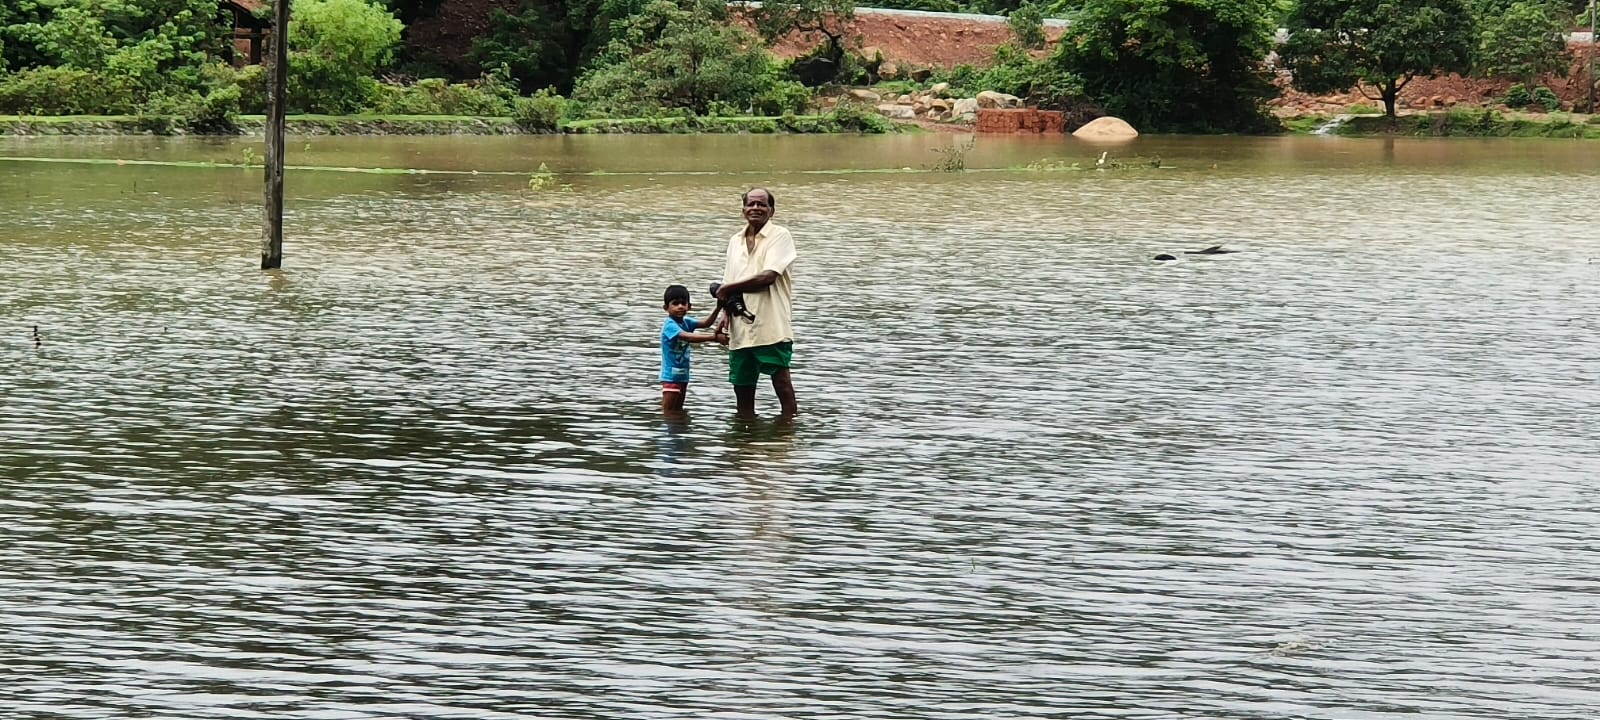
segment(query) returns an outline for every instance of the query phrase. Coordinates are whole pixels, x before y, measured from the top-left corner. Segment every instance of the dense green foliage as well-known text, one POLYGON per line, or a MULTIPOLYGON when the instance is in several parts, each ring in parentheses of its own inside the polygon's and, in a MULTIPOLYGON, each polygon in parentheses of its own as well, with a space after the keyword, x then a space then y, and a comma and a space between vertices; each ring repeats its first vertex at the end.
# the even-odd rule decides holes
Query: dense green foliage
POLYGON ((1015 43, 1025 49, 1031 50, 1045 47, 1047 39, 1043 24, 1044 18, 1043 12, 1036 4, 1026 3, 1009 13, 1008 23, 1014 39, 1015 43))
POLYGON ((465 70, 469 73, 505 66, 514 80, 523 88, 554 87, 563 92, 569 91, 577 78, 599 55, 605 52, 625 24, 644 10, 650 0, 517 0, 513 11, 490 10, 488 33, 475 39, 469 58, 476 65, 465 70))
MULTIPOLYGON (((220 52, 224 29, 218 21, 216 0, 10 0, 0 4, 0 41, 2 65, 24 77, 13 80, 20 85, 42 85, 52 81, 62 81, 64 94, 78 93, 69 97, 33 97, 39 107, 62 106, 109 109, 146 102, 169 86, 198 87, 201 66, 220 52)), ((0 92, 16 101, 33 93, 17 89, 0 92)))
MULTIPOLYGON (((471 26, 477 32, 447 55, 429 56, 421 41, 403 45, 407 24, 435 21, 447 0, 295 0, 288 44, 291 54, 290 112, 497 116, 528 130, 545 131, 602 116, 647 117, 667 127, 697 127, 681 118, 807 117, 815 87, 878 82, 880 76, 948 79, 963 95, 994 89, 1081 118, 1109 111, 1148 131, 1252 132, 1275 126, 1263 108, 1276 91, 1267 61, 1274 51, 1298 88, 1315 93, 1371 87, 1392 120, 1398 96, 1413 78, 1451 72, 1516 79, 1507 104, 1553 109, 1560 104, 1538 78, 1565 71, 1571 59, 1561 38, 1587 0, 890 0, 878 6, 1007 14, 1013 36, 984 68, 916 68, 864 51, 845 30, 857 0, 768 0, 758 8, 734 6, 750 23, 733 18, 723 0, 502 0, 471 26), (772 58, 763 45, 796 32, 815 33, 817 47, 791 63, 772 58), (1045 17, 1068 17, 1072 24, 1052 51, 1044 29, 1045 17), (1286 45, 1275 47, 1272 33, 1281 23, 1291 31, 1286 45)), ((232 68, 227 17, 215 0, 0 0, 0 113, 129 115, 146 129, 228 132, 242 113, 260 113, 266 104, 265 74, 260 67, 232 68)), ((883 120, 869 109, 851 106, 830 117, 826 126, 874 129, 883 120)), ((750 128, 787 128, 771 121, 750 128)))
POLYGON ((1274 29, 1269 21, 1275 6, 1274 0, 1088 0, 1063 37, 1056 59, 1065 70, 1082 78, 1087 94, 1101 102, 1107 111, 1141 128, 1163 131, 1204 132, 1251 132, 1270 127, 1262 103, 1275 93, 1263 62, 1272 45, 1274 29))
POLYGON ((748 35, 727 23, 727 6, 719 0, 654 0, 640 13, 630 18, 596 63, 577 83, 572 97, 604 113, 628 115, 647 115, 671 108, 682 108, 700 116, 721 108, 733 113, 756 111, 779 83, 765 50, 748 35))
POLYGON ((377 83, 373 76, 375 71, 388 65, 400 43, 402 23, 385 9, 363 0, 296 0, 292 3, 289 37, 291 72, 288 96, 293 106, 304 112, 336 114, 356 112, 367 106, 368 98, 377 92, 377 83))
POLYGON ((1465 0, 1300 0, 1288 20, 1289 39, 1279 52, 1285 67, 1291 71, 1295 87, 1311 93, 1347 90, 1361 83, 1377 88, 1388 118, 1394 119, 1399 92, 1415 77, 1429 77, 1452 72, 1465 73, 1470 69, 1477 40, 1473 15, 1465 0))
POLYGON ((1568 62, 1563 34, 1574 18, 1565 0, 1477 0, 1475 10, 1478 20, 1478 44, 1476 48, 1475 66, 1478 74, 1511 76, 1528 85, 1534 85, 1539 75, 1547 73, 1565 74, 1568 62))

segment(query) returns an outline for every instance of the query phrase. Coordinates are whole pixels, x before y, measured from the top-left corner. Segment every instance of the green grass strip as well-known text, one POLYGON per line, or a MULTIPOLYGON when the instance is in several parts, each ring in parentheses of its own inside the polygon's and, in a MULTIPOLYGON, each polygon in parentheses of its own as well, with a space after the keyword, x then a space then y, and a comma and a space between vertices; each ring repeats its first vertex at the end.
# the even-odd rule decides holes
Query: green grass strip
MULTIPOLYGON (((97 158, 64 158, 0 156, 0 162, 112 166, 140 166, 208 169, 261 169, 262 164, 201 161, 134 160, 97 158)), ((428 169, 301 165, 285 165, 286 170, 388 175, 438 175, 530 177, 541 174, 536 171, 476 170, 434 170, 428 169)), ((550 172, 549 176, 560 177, 700 176, 726 176, 773 175, 769 170, 722 171, 718 170, 652 170, 624 171, 593 170, 580 172, 550 172)), ((782 174, 839 176, 846 175, 945 174, 951 173, 930 168, 859 168, 792 170, 782 174)), ((962 173, 1030 173, 1091 170, 1096 169, 1055 161, 1042 161, 1033 165, 996 168, 966 168, 962 173)), ((1120 167, 1110 169, 1140 169, 1137 165, 1130 168, 1120 167)), ((1164 165, 1159 169, 1172 169, 1164 165)))

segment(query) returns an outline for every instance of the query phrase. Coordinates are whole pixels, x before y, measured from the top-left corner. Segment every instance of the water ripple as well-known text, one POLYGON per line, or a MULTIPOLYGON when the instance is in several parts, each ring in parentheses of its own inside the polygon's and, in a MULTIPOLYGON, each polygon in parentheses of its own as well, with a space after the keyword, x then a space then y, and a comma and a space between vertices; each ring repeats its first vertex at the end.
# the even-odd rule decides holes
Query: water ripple
MULTIPOLYGON (((796 424, 733 420, 716 350, 699 350, 689 421, 664 421, 654 407, 659 287, 714 280, 743 176, 607 177, 544 196, 494 177, 307 179, 293 206, 288 270, 258 274, 250 178, 194 168, 0 167, 0 310, 1 476, 0 615, 11 634, 0 655, 15 677, 0 693, 13 714, 44 717, 569 718, 1588 718, 1600 702, 1592 677, 1600 652, 1594 478, 1600 470, 1593 247, 1577 197, 1600 188, 1591 176, 1539 177, 1490 157, 1463 167, 1424 143, 1351 159, 1367 145, 1208 145, 1249 159, 1210 170, 1175 140, 1163 174, 780 175, 780 214, 801 240, 797 383, 805 413, 796 424), (1158 265, 1150 256, 1220 243, 1244 252, 1158 265)), ((914 166, 931 140, 890 139, 851 162, 914 166)), ((740 152, 788 139, 684 140, 668 157, 740 152)), ((446 141, 404 140, 404 152, 473 152, 446 141)), ((581 142, 557 166, 603 169, 581 142)), ((989 149, 1000 162, 1045 148, 1022 144, 989 149)), ((478 162, 511 164, 495 140, 478 162)), ((128 146, 159 160, 182 149, 128 146)))

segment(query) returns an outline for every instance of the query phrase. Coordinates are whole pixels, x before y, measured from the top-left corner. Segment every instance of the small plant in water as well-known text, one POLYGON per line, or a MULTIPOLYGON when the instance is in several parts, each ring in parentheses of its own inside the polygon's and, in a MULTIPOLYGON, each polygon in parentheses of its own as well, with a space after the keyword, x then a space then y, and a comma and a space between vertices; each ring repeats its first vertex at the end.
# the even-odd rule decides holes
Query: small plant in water
POLYGON ((260 160, 252 147, 245 147, 242 152, 243 165, 249 167, 260 164, 260 160))
POLYGON ((969 137, 966 142, 952 145, 942 148, 934 148, 932 151, 943 156, 933 167, 933 171, 954 173, 964 171, 966 155, 975 147, 975 137, 969 137))
POLYGON ((556 186, 556 176, 548 167, 546 163, 541 162, 536 172, 530 176, 528 184, 529 189, 536 192, 552 189, 556 186))

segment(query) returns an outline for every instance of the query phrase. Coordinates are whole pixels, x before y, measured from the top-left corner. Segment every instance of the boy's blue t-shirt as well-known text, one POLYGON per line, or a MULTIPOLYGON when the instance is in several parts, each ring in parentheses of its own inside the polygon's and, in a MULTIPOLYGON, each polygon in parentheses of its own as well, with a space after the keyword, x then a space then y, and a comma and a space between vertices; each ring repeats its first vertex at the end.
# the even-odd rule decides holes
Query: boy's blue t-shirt
POLYGON ((696 320, 686 317, 680 322, 669 316, 665 321, 661 333, 662 367, 660 375, 660 382, 688 383, 690 379, 690 343, 677 339, 681 333, 692 332, 697 328, 698 324, 696 320))

